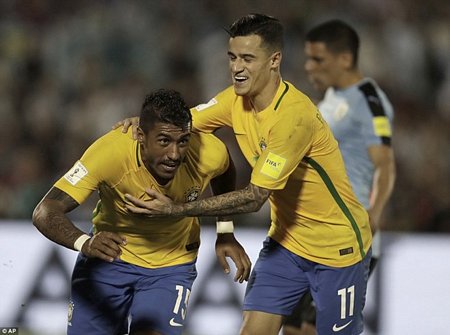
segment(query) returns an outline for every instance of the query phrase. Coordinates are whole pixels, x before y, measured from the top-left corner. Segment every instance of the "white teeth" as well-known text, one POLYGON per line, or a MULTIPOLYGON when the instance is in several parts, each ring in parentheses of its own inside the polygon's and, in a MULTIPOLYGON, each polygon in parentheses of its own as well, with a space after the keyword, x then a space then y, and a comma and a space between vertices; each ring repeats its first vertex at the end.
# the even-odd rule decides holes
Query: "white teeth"
POLYGON ((238 80, 246 80, 247 78, 248 77, 240 76, 235 76, 235 79, 238 80))

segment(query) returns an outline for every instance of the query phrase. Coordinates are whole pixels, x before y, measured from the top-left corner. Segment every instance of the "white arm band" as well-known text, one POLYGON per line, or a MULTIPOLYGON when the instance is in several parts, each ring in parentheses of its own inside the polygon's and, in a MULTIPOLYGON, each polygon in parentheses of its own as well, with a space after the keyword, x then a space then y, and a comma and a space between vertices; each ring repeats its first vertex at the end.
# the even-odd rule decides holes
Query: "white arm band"
POLYGON ((90 239, 92 237, 86 234, 84 234, 77 238, 77 239, 74 243, 74 249, 81 252, 82 247, 86 241, 90 239))
POLYGON ((223 233, 232 233, 234 232, 234 228, 233 221, 217 221, 216 226, 216 231, 218 234, 223 233))

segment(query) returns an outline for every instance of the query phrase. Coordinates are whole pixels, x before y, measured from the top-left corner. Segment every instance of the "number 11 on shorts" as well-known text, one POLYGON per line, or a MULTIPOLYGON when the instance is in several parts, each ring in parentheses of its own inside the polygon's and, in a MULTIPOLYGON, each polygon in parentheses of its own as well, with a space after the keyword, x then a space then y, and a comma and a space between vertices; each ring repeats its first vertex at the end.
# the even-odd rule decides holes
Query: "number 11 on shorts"
POLYGON ((353 316, 354 310, 355 292, 355 288, 353 284, 352 286, 338 290, 338 296, 340 296, 341 300, 341 319, 345 319, 347 316, 353 316), (347 296, 349 296, 349 306, 348 315, 347 314, 347 296))

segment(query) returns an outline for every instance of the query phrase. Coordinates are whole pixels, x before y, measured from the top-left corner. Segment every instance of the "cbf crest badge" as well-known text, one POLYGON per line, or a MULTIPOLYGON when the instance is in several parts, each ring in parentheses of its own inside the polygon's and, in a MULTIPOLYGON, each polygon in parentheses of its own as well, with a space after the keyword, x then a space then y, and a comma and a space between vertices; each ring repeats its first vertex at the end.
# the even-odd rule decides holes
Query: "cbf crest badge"
POLYGON ((196 186, 193 187, 189 189, 189 190, 185 192, 185 201, 187 202, 191 202, 197 200, 198 196, 199 198, 200 191, 200 187, 196 186))
POLYGON ((70 326, 72 325, 71 322, 73 316, 74 304, 72 300, 70 300, 68 306, 68 325, 70 326))
POLYGON ((261 138, 259 144, 260 149, 263 151, 267 148, 267 145, 264 138, 261 138))

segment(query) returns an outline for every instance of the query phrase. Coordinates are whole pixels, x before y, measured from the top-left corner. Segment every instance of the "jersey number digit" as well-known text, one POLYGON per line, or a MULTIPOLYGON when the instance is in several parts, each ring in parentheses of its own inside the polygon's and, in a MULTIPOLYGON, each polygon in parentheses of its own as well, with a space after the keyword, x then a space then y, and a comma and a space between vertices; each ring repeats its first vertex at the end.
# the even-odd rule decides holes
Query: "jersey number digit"
MULTIPOLYGON (((184 287, 180 285, 176 285, 176 289, 178 292, 177 300, 173 309, 173 313, 178 314, 183 297, 183 295, 184 287)), ((190 294, 190 290, 186 289, 185 299, 184 300, 184 304, 185 308, 181 308, 181 316, 184 321, 186 315, 188 302, 190 294)))
POLYGON ((345 319, 348 316, 353 316, 354 310, 355 292, 355 288, 353 284, 352 286, 338 290, 338 296, 340 296, 341 300, 341 319, 345 319), (347 295, 350 297, 348 315, 347 314, 347 295))

